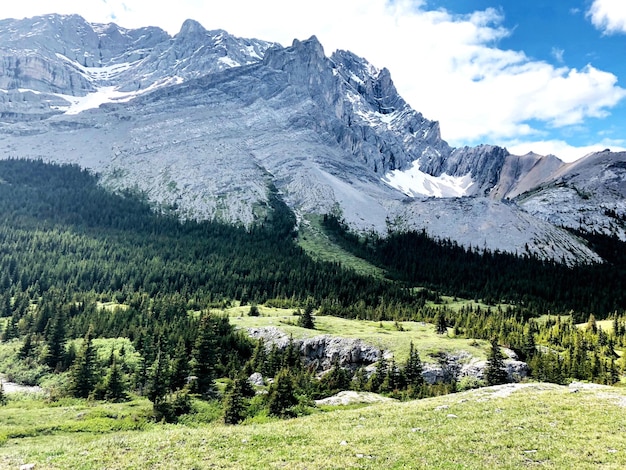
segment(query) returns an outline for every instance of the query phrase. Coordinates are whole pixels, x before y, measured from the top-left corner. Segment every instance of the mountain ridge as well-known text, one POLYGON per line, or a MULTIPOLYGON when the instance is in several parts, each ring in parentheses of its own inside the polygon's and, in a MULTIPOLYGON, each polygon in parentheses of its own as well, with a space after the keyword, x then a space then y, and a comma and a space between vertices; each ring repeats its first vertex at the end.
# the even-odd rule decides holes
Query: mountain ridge
MULTIPOLYGON (((101 174, 103 183, 113 189, 139 188, 158 206, 175 211, 181 218, 216 219, 249 225, 267 216, 269 186, 275 186, 285 201, 300 217, 308 213, 324 214, 339 209, 347 224, 356 230, 385 233, 389 230, 425 229, 434 237, 454 239, 463 244, 520 253, 529 252, 571 263, 601 260, 582 241, 560 226, 601 231, 626 239, 621 215, 626 214, 622 167, 601 172, 602 159, 589 158, 585 171, 597 173, 596 187, 607 187, 600 193, 585 189, 590 178, 571 176, 573 169, 553 156, 512 156, 506 149, 490 145, 453 149, 441 138, 439 125, 411 108, 398 93, 387 69, 379 69, 349 51, 337 51, 328 58, 316 37, 295 41, 288 47, 254 39, 236 38, 221 30, 208 31, 196 21, 187 20, 173 38, 158 28, 125 29, 115 25, 92 25, 77 17, 50 16, 0 22, 0 112, 0 152, 5 156, 77 163, 101 174), (554 210, 549 201, 560 196, 563 177, 587 199, 570 197, 567 205, 554 210), (588 224, 575 224, 571 216, 563 223, 562 211, 587 214, 588 224), (37 49, 42 37, 48 37, 46 48, 37 49)), ((618 163, 624 160, 621 154, 609 154, 618 163)))

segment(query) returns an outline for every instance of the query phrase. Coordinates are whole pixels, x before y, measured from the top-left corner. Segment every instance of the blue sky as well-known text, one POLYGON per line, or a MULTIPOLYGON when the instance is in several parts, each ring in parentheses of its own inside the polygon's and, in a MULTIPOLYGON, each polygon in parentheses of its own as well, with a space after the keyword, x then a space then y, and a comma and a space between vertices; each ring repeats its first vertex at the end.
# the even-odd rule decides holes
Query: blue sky
POLYGON ((93 22, 114 22, 129 28, 147 25, 160 26, 175 35, 186 18, 195 18, 208 29, 224 29, 235 35, 269 40, 289 45, 294 38, 305 39, 314 34, 320 39, 328 56, 336 49, 348 49, 370 61, 374 66, 388 68, 399 91, 411 106, 426 117, 440 122, 443 138, 455 146, 489 143, 505 146, 514 153, 522 154, 531 150, 543 154, 552 153, 565 160, 574 160, 593 150, 626 148, 626 0, 407 0, 317 0, 313 2, 299 2, 291 0, 228 0, 183 0, 156 3, 152 0, 21 0, 0 5, 0 18, 32 16, 49 13, 78 13, 93 22))

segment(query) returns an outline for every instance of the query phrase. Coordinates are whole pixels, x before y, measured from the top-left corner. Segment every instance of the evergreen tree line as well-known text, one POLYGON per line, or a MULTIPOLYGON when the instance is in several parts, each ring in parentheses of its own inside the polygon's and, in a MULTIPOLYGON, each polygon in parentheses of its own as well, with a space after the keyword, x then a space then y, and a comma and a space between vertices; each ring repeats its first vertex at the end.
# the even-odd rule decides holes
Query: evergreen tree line
POLYGON ((522 309, 514 307, 502 308, 482 308, 477 305, 462 307, 458 312, 444 307, 439 307, 433 317, 424 317, 424 321, 444 322, 454 335, 460 337, 491 340, 516 352, 520 358, 528 363, 532 377, 538 380, 562 384, 570 380, 584 380, 606 384, 615 384, 619 379, 619 374, 626 369, 626 362, 615 352, 615 347, 622 347, 626 342, 626 316, 612 313, 612 330, 606 331, 598 326, 594 315, 590 315, 586 326, 582 328, 576 325, 572 316, 562 317, 558 315, 540 319, 527 318, 522 309))
POLYGON ((323 299, 330 299, 343 307, 361 301, 368 305, 377 305, 382 298, 410 303, 413 299, 409 292, 389 282, 359 275, 334 263, 317 262, 306 255, 294 241, 295 218, 275 192, 269 191, 269 217, 247 230, 214 221, 180 221, 174 216, 153 210, 142 196, 128 191, 116 195, 99 186, 97 177, 75 166, 45 164, 39 161, 0 160, 0 267, 0 292, 15 297, 28 290, 32 298, 54 288, 71 295, 77 292, 93 292, 122 303, 135 292, 146 292, 149 296, 178 293, 200 306, 232 300, 262 303, 276 298, 296 305, 310 296, 318 303, 323 299))
POLYGON ((393 279, 415 286, 420 286, 463 298, 480 299, 488 303, 509 303, 523 306, 538 312, 568 312, 573 310, 579 321, 583 321, 591 312, 603 318, 616 310, 626 310, 626 292, 623 288, 626 283, 626 243, 616 238, 595 233, 575 232, 578 236, 586 238, 591 247, 599 253, 606 262, 601 264, 588 264, 569 267, 561 260, 544 260, 528 252, 513 254, 490 250, 479 247, 464 247, 451 240, 435 240, 424 231, 390 232, 384 239, 375 234, 359 236, 350 232, 345 224, 334 215, 325 215, 323 224, 327 231, 348 250, 386 270, 393 279))

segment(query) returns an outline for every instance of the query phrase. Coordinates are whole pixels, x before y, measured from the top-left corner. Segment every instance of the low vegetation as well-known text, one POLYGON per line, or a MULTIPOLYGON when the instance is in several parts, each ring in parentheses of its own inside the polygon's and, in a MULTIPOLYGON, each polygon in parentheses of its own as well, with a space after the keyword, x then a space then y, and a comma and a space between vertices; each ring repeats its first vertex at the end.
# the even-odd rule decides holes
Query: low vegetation
POLYGON ((620 391, 612 388, 591 389, 543 384, 524 384, 489 388, 404 403, 378 404, 352 409, 328 408, 323 412, 285 421, 274 417, 233 427, 221 424, 167 425, 146 422, 147 401, 116 405, 96 405, 77 402, 49 408, 27 401, 12 401, 0 410, 0 428, 6 437, 4 445, 0 446, 0 468, 17 468, 23 464, 33 463, 40 469, 85 468, 125 469, 132 468, 277 468, 429 468, 514 469, 531 467, 592 469, 603 468, 623 468, 626 464, 626 435, 623 431, 623 408, 626 398, 620 391), (14 420, 21 422, 19 429, 11 424, 14 420))

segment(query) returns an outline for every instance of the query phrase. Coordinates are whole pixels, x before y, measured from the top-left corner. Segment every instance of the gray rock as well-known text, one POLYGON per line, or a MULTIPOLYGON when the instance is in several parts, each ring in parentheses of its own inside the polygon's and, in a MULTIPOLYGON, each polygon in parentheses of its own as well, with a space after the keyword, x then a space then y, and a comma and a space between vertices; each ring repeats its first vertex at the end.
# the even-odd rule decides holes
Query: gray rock
MULTIPOLYGON (((321 335, 310 338, 293 340, 294 344, 299 350, 306 365, 315 367, 319 371, 329 370, 336 360, 341 367, 354 369, 372 364, 378 361, 380 352, 378 348, 367 344, 359 339, 335 337, 328 335, 321 335)), ((274 344, 280 349, 286 348, 289 343, 290 339, 284 332, 274 327, 249 328, 248 332, 251 337, 257 339, 263 338, 269 351, 274 344)))
POLYGON ((298 215, 338 212, 352 229, 386 234, 390 230, 425 229, 431 236, 455 240, 463 245, 512 252, 528 252, 569 263, 600 260, 598 256, 560 225, 577 227, 580 213, 591 226, 625 235, 617 220, 605 214, 605 208, 626 214, 623 159, 611 163, 612 154, 587 159, 574 168, 553 157, 513 157, 504 149, 490 145, 453 149, 441 138, 439 125, 411 108, 397 92, 388 70, 375 67, 348 51, 337 51, 328 58, 316 37, 284 47, 263 40, 237 38, 221 30, 208 31, 195 21, 187 20, 173 38, 159 28, 124 29, 114 24, 92 24, 77 16, 50 15, 20 20, 0 20, 0 155, 78 164, 102 174, 101 183, 114 190, 134 188, 144 191, 157 209, 177 214, 182 219, 215 219, 249 226, 267 217, 269 194, 273 187, 298 215), (406 197, 407 193, 389 185, 383 179, 391 171, 409 169, 415 164, 430 175, 471 176, 472 182, 465 198, 406 197), (539 186, 546 197, 520 193, 539 186), (101 106, 89 108, 85 95, 101 106))
POLYGON ((248 380, 249 383, 254 386, 263 386, 264 384, 264 379, 261 373, 257 372, 251 374, 248 380))

